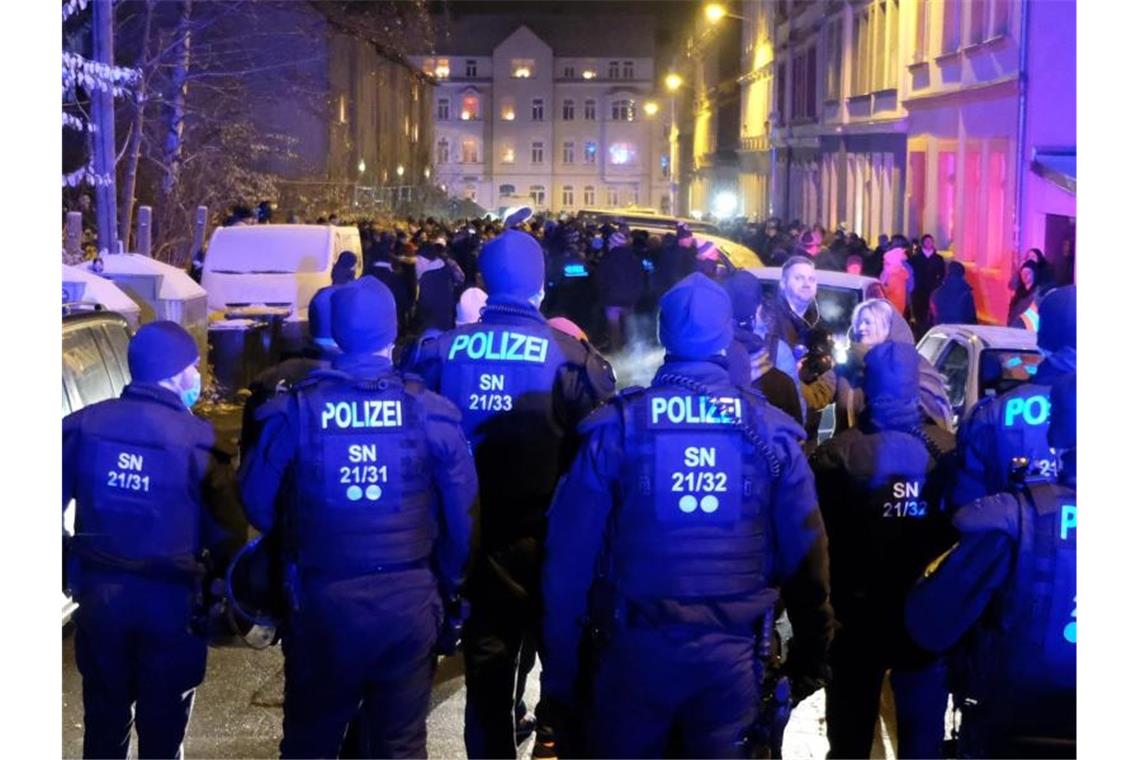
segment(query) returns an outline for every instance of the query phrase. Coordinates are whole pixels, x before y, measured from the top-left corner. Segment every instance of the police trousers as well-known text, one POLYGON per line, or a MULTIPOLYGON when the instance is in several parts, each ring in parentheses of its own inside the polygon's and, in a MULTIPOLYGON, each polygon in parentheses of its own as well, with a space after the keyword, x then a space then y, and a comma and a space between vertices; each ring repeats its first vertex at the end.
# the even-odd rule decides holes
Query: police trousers
POLYGON ((204 679, 208 649, 204 639, 190 632, 194 594, 185 586, 130 576, 110 575, 86 578, 77 596, 75 653, 82 680, 84 712, 84 758, 127 758, 132 725, 138 734, 138 757, 143 758, 181 758, 183 740, 193 704, 194 690, 204 679))
POLYGON ((285 688, 283 734, 280 750, 283 758, 337 758, 350 721, 360 712, 364 744, 370 757, 426 757, 426 724, 435 665, 434 646, 442 620, 442 607, 431 570, 416 569, 333 580, 305 579, 300 586, 299 609, 291 615, 282 641, 285 658, 285 688))
POLYGON ((630 758, 663 757, 674 752, 683 757, 743 757, 748 750, 745 740, 757 716, 760 695, 753 658, 754 638, 748 636, 677 626, 663 629, 627 628, 616 633, 598 652, 586 720, 586 743, 591 756, 630 758))
POLYGON ((945 727, 944 721, 949 695, 946 666, 942 659, 900 666, 893 663, 887 632, 881 627, 859 622, 840 629, 833 641, 830 660, 832 679, 826 690, 826 721, 830 747, 829 758, 869 758, 880 711, 880 698, 883 680, 889 669, 896 710, 898 733, 898 757, 903 758, 935 758, 941 756, 945 727))

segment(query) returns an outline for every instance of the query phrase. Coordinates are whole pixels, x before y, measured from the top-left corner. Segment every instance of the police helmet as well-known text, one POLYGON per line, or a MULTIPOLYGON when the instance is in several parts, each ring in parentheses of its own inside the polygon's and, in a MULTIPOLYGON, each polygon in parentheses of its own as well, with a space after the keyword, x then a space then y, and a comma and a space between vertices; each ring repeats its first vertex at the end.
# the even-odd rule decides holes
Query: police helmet
POLYGON ((256 649, 266 648, 277 641, 285 610, 282 572, 278 561, 280 552, 274 551, 275 542, 259 535, 240 550, 229 566, 226 578, 226 593, 228 613, 231 627, 247 644, 256 649))

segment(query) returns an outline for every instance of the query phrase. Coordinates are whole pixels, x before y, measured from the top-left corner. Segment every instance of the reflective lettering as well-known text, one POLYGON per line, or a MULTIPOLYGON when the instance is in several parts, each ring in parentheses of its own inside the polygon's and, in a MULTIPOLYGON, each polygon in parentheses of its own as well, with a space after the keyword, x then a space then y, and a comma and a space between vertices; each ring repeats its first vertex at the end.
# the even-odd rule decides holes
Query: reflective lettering
POLYGON ((505 378, 503 375, 481 374, 479 378, 479 389, 484 391, 501 390, 505 390, 505 378))
POLYGON ((651 422, 656 425, 664 419, 673 424, 731 424, 741 417, 741 401, 735 398, 713 399, 706 396, 653 397, 650 407, 651 422))
POLYGON ((118 468, 126 470, 143 471, 143 456, 126 452, 120 452, 118 456, 118 468))
POLYGON ((481 331, 457 336, 450 346, 448 360, 454 359, 461 353, 474 360, 510 361, 515 362, 544 363, 548 352, 549 340, 540 337, 506 331, 481 331))
POLYGON ((1060 537, 1063 541, 1068 540, 1068 534, 1070 527, 1075 531, 1077 524, 1077 513, 1075 505, 1063 505, 1061 509, 1060 526, 1060 537))
POLYGON ((919 482, 913 481, 901 481, 893 484, 893 496, 897 499, 913 498, 917 499, 920 494, 920 486, 919 482))
POLYGON ((354 402, 327 402, 321 415, 321 429, 328 429, 331 425, 339 429, 362 428, 385 428, 402 426, 402 406, 400 400, 367 400, 354 402))
POLYGON ((1048 397, 1043 395, 1036 395, 1027 399, 1017 398, 1010 399, 1005 408, 1004 423, 1006 427, 1014 426, 1018 417, 1022 418, 1026 424, 1033 426, 1040 425, 1048 421, 1050 409, 1048 397))
POLYGON ((716 449, 709 447, 687 447, 684 451, 684 464, 688 467, 696 467, 701 466, 716 467, 716 449))
POLYGON ((354 463, 367 462, 377 462, 377 458, 376 445, 360 445, 354 444, 349 446, 349 461, 354 463))

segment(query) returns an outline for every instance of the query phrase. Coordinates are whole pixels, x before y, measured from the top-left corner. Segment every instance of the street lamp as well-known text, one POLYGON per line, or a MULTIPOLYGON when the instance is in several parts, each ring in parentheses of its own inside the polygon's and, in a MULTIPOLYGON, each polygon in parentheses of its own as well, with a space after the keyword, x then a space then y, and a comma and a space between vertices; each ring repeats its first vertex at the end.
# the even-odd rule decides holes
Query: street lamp
POLYGON ((684 81, 677 73, 669 73, 665 78, 665 87, 671 92, 675 92, 680 89, 684 82, 684 81))
POLYGON ((361 158, 357 166, 359 174, 363 174, 366 169, 366 164, 363 158, 361 158))
POLYGON ((718 3, 710 3, 705 6, 704 10, 706 18, 710 23, 715 23, 719 21, 727 15, 727 11, 724 6, 718 3))
POLYGON ((397 176, 402 178, 404 174, 404 169, 403 165, 398 165, 396 169, 397 176))
POLYGON ((424 175, 425 179, 429 179, 431 175, 431 171, 430 168, 425 168, 424 171, 424 175))
POLYGON ((645 114, 651 117, 656 115, 659 110, 658 104, 654 101, 647 101, 644 105, 644 110, 645 114))

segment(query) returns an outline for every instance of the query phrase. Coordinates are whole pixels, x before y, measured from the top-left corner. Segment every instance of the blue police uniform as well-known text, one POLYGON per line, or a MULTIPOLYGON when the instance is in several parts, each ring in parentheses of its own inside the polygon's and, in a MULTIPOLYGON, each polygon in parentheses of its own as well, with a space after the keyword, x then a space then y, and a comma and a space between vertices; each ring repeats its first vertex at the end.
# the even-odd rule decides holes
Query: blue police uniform
POLYGON ((879 714, 882 681, 888 669, 895 697, 900 757, 940 757, 948 692, 945 666, 940 660, 916 647, 906 635, 902 617, 905 594, 929 562, 952 545, 954 534, 945 504, 953 471, 954 437, 931 422, 920 426, 919 387, 919 355, 910 344, 886 342, 873 347, 865 357, 864 385, 869 403, 856 426, 821 444, 811 458, 829 543, 832 584, 831 597, 839 627, 831 651, 831 682, 827 687, 826 717, 831 757, 869 757, 879 714))
POLYGON ((472 609, 463 634, 467 694, 465 728, 466 749, 470 757, 515 756, 515 688, 518 656, 525 636, 537 628, 539 612, 540 550, 546 530, 545 514, 558 479, 571 461, 577 445, 576 426, 598 403, 612 394, 614 379, 607 363, 577 340, 550 327, 529 298, 542 290, 544 267, 540 246, 529 234, 511 230, 485 245, 479 261, 489 295, 480 322, 457 328, 422 346, 416 370, 430 387, 455 402, 462 412, 462 427, 474 453, 480 488, 480 555, 472 570, 469 588, 472 609))
POLYGON ((962 539, 932 566, 907 599, 906 624, 915 641, 932 651, 945 651, 961 641, 962 654, 954 659, 957 702, 963 711, 958 750, 966 757, 1075 757, 1076 748, 1076 488, 1075 377, 1075 373, 1053 385, 1051 396, 1054 418, 1049 429, 1052 442, 1064 451, 1058 480, 1021 484, 1010 491, 982 498, 960 508, 953 518, 962 539))
POLYGON ((333 298, 333 333, 344 353, 333 361, 331 370, 320 370, 264 408, 264 431, 241 473, 246 512, 252 524, 264 533, 279 527, 286 557, 290 610, 283 637, 286 677, 282 755, 288 757, 331 757, 337 754, 349 723, 361 706, 370 751, 380 757, 423 757, 426 752, 426 718, 435 663, 434 649, 445 617, 440 598, 452 599, 459 591, 470 551, 477 488, 473 464, 453 405, 393 370, 389 360, 373 353, 391 345, 395 337, 395 306, 390 293, 376 280, 367 278, 341 289, 333 298))
MULTIPOLYGON (((811 474, 801 450, 803 430, 756 394, 732 385, 722 353, 733 337, 726 293, 702 274, 690 274, 662 298, 661 333, 668 355, 649 389, 625 391, 582 424, 584 443, 551 506, 543 580, 543 693, 566 711, 577 702, 587 752, 604 757, 660 757, 677 740, 684 756, 741 756, 749 751, 748 741, 760 706, 755 629, 782 593, 796 634, 787 666, 799 685, 821 686, 831 626, 825 537, 811 474), (595 639, 591 663, 579 663, 587 613, 595 639)), ((574 741, 572 727, 559 740, 574 741)))
POLYGON ((1068 286, 1051 291, 1042 301, 1040 309, 1041 317, 1038 345, 1047 357, 1039 364, 1032 380, 996 397, 982 401, 973 409, 958 433, 958 447, 961 463, 957 482, 954 488, 953 503, 959 505, 1009 488, 1012 484, 1008 473, 1012 458, 1026 457, 1037 471, 1044 471, 1055 467, 1046 438, 1050 414, 1049 393, 1052 385, 1076 369, 1076 286, 1068 286))
POLYGON ((132 724, 138 732, 138 754, 142 757, 179 757, 194 694, 205 673, 207 649, 206 637, 192 631, 192 624, 202 613, 203 549, 210 551, 211 563, 222 567, 245 537, 229 459, 216 448, 212 425, 194 416, 178 393, 157 383, 175 376, 198 359, 193 338, 173 322, 157 322, 145 325, 133 339, 127 352, 133 380, 118 397, 79 410, 63 419, 63 505, 75 500, 75 535, 68 545, 68 584, 79 606, 75 616, 77 665, 83 678, 84 757, 127 757, 132 724))

